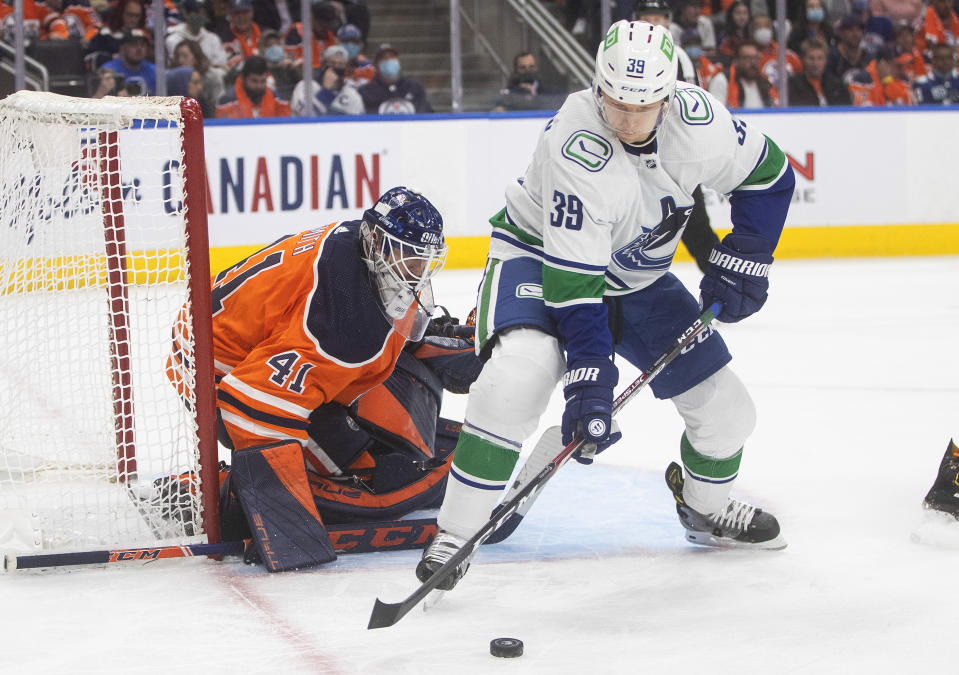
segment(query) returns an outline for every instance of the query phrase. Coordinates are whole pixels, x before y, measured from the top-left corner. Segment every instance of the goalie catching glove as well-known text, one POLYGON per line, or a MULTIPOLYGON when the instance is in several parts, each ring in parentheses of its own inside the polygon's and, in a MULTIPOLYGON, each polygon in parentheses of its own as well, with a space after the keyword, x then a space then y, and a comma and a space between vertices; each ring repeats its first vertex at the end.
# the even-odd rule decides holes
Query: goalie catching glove
POLYGON ((607 358, 583 359, 569 365, 563 380, 566 405, 562 420, 562 443, 567 446, 579 432, 585 441, 584 446, 573 454, 574 459, 583 464, 592 464, 594 456, 618 441, 622 435, 617 426, 612 423, 613 390, 618 381, 618 368, 607 358))
POLYGON ((773 261, 769 242, 760 236, 747 234, 729 234, 719 243, 715 244, 709 258, 709 266, 700 284, 702 307, 708 307, 718 300, 722 305, 722 310, 716 318, 725 323, 737 322, 757 312, 767 300, 769 287, 768 270, 773 261))

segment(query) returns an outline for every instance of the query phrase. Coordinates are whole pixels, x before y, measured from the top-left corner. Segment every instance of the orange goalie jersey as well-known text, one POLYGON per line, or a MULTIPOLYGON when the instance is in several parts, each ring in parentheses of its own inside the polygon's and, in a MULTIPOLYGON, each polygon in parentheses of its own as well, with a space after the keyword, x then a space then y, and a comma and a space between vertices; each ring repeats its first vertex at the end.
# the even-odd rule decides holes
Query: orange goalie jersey
MULTIPOLYGON (((389 377, 406 341, 382 312, 362 254, 358 221, 347 221, 285 237, 213 277, 212 300, 214 361, 219 416, 236 450, 284 439, 294 439, 306 448, 311 412, 328 401, 347 405, 389 377)), ((168 373, 174 384, 181 381, 177 366, 190 356, 180 330, 176 329, 168 373)))

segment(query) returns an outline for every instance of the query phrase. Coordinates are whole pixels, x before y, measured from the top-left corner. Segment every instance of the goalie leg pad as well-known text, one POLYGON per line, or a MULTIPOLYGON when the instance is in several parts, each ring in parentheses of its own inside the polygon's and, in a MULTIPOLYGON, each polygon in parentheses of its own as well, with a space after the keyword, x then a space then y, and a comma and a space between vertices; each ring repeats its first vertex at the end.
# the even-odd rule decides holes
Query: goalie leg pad
POLYGON ((311 567, 335 560, 336 556, 328 534, 311 496, 301 445, 293 440, 279 443, 245 449, 234 453, 231 474, 232 487, 241 504, 260 558, 270 572, 311 567))
POLYGON ((691 508, 704 514, 712 513, 724 507, 738 472, 743 444, 754 429, 756 421, 755 406, 743 383, 727 365, 710 377, 672 400, 687 425, 681 443, 681 452, 687 478, 683 488, 683 498, 691 508))
POLYGON ((346 523, 376 521, 397 519, 415 510, 435 506, 444 492, 452 456, 448 454, 443 460, 415 461, 402 451, 376 455, 372 478, 368 484, 352 480, 344 480, 309 472, 308 477, 313 500, 317 509, 328 523, 346 523))

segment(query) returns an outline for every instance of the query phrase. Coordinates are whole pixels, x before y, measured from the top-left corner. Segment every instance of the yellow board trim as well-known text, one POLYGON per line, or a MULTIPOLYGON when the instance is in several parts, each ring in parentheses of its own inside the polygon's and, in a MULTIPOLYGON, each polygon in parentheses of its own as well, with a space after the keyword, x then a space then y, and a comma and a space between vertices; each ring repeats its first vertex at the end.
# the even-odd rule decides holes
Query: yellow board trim
MULTIPOLYGON (((817 227, 790 227, 785 230, 775 254, 777 260, 790 259, 843 258, 913 256, 959 255, 959 224, 933 224, 927 225, 841 226, 817 227)), ((489 243, 489 236, 448 238, 449 252, 445 269, 471 269, 485 267, 489 243)), ((262 245, 211 248, 211 268, 215 272, 225 269, 260 249, 262 245)), ((674 259, 680 262, 691 262, 692 258, 681 245, 674 259)), ((716 230, 720 238, 729 231, 716 230)))

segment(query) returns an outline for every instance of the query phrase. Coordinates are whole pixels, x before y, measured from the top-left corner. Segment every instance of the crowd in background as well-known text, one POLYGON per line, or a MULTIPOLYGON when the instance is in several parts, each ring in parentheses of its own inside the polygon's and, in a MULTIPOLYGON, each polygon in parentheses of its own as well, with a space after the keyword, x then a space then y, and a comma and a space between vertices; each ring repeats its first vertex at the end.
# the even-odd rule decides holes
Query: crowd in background
MULTIPOLYGON (((785 34, 777 34, 776 0, 632 0, 616 3, 617 18, 639 18, 643 10, 660 4, 668 15, 668 26, 676 44, 682 47, 695 65, 700 85, 732 108, 756 108, 778 106, 784 86, 789 106, 959 104, 959 14, 958 0, 786 0, 785 34), (779 81, 779 43, 784 40, 786 82, 779 81)), ((591 50, 602 36, 603 27, 599 25, 599 0, 565 0, 567 27, 591 50)))
MULTIPOLYGON (((665 17, 672 36, 693 62, 699 84, 734 109, 777 106, 785 86, 790 106, 858 105, 869 106, 959 103, 959 31, 958 0, 787 0, 786 36, 776 35, 776 0, 624 0, 616 3, 617 18, 636 18, 651 7, 665 17), (778 77, 779 41, 786 43, 786 83, 778 77)), ((433 111, 421 82, 402 73, 397 49, 381 44, 370 58, 365 51, 371 20, 369 9, 359 0, 312 2, 308 29, 301 24, 298 0, 164 0, 166 93, 197 98, 206 118, 242 118, 296 115, 421 113, 433 111), (304 34, 311 36, 313 81, 310 97, 302 79, 304 34)), ((152 1, 142 0, 23 0, 26 41, 72 40, 82 44, 90 97, 151 95, 157 93, 152 1)), ((535 53, 516 53, 510 80, 491 105, 491 110, 556 109, 567 92, 540 81, 535 53)), ((543 0, 564 7, 570 31, 592 52, 601 37, 599 0, 543 0)), ((13 43, 13 0, 0 0, 0 40, 13 43)))
MULTIPOLYGON (((298 115, 413 113, 433 112, 420 82, 401 73, 398 51, 389 45, 380 45, 371 59, 363 52, 372 17, 364 4, 353 0, 334 0, 310 4, 311 25, 307 28, 294 19, 300 17, 299 0, 164 0, 166 95, 197 98, 205 118, 247 118, 298 115), (311 36, 313 84, 309 96, 303 80, 303 35, 311 36)), ((153 5, 150 0, 24 0, 24 29, 26 41, 71 40, 82 43, 85 53, 80 69, 87 74, 89 97, 155 95, 157 91, 153 5)), ((13 0, 0 3, 0 40, 13 44, 13 0)))

